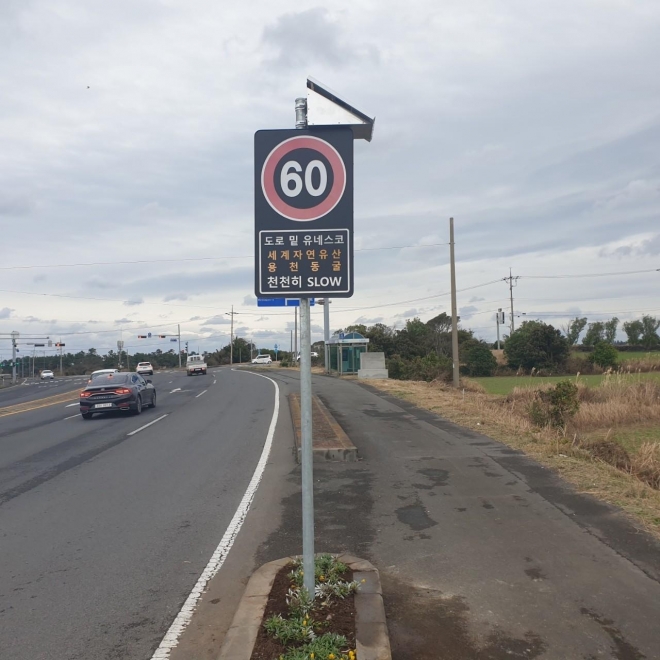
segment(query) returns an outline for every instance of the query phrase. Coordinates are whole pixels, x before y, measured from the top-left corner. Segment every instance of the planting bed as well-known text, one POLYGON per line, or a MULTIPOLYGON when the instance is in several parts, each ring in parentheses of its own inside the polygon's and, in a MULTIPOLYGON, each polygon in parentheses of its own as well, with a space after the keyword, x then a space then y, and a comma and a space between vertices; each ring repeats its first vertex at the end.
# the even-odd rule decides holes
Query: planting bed
MULTIPOLYGON (((313 628, 317 637, 327 632, 342 635, 346 638, 348 643, 345 656, 348 657, 348 651, 356 649, 355 602, 354 595, 350 594, 342 599, 334 598, 327 607, 318 598, 310 613, 310 621, 315 621, 318 625, 313 628)), ((263 617, 264 622, 278 614, 285 618, 289 616, 289 608, 286 597, 292 586, 290 575, 294 564, 288 564, 279 570, 274 580, 263 617)), ((289 649, 267 632, 262 624, 257 637, 251 660, 275 660, 286 654, 289 649)), ((353 582, 353 572, 349 569, 340 575, 341 579, 347 582, 353 582)), ((319 659, 326 660, 325 657, 317 655, 319 659)), ((337 660, 341 659, 342 655, 337 655, 337 660)), ((298 647, 304 645, 300 643, 298 647)))

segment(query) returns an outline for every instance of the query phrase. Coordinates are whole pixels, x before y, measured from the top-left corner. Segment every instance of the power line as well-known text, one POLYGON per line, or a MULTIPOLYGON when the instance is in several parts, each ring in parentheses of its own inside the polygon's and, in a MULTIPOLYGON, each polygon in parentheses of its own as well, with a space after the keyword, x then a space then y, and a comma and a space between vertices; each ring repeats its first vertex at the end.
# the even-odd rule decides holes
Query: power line
MULTIPOLYGON (((363 306, 351 308, 343 308, 339 307, 334 309, 338 311, 355 311, 373 309, 379 309, 383 307, 393 306, 401 304, 405 304, 422 301, 444 296, 452 294, 449 291, 420 298, 406 300, 365 307, 363 306)), ((457 290, 457 293, 471 290, 479 288, 500 282, 501 280, 497 279, 492 281, 457 290)))
POLYGON ((660 272, 660 268, 653 269, 649 269, 632 271, 625 271, 601 273, 581 274, 551 275, 522 275, 517 277, 528 279, 564 279, 583 278, 598 277, 615 276, 639 274, 654 272, 660 272))
MULTIPOLYGON (((80 267, 110 265, 127 265, 157 263, 195 262, 212 261, 218 261, 226 259, 254 259, 254 254, 249 255, 229 255, 223 256, 168 259, 152 259, 119 261, 85 262, 66 264, 24 265, 8 266, 0 267, 0 270, 19 270, 36 269, 80 267)), ((354 252, 402 249, 413 249, 448 245, 448 243, 433 243, 435 244, 391 246, 355 249, 354 252)))

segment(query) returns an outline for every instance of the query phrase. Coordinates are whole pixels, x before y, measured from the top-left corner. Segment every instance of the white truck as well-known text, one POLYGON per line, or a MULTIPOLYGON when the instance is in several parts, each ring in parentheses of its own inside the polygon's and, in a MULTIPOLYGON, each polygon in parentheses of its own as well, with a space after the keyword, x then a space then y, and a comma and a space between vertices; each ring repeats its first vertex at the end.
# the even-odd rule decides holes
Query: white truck
POLYGON ((207 365, 202 355, 191 355, 187 357, 186 366, 187 376, 191 376, 194 374, 198 374, 207 375, 207 365))

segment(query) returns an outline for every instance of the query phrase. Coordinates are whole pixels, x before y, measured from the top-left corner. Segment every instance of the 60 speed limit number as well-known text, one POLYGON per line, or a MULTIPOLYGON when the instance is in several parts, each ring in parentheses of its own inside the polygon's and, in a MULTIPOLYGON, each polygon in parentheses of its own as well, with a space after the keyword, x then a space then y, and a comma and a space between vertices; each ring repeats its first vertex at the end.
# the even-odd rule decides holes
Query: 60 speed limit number
POLYGON ((335 148, 325 140, 313 136, 306 135, 290 138, 280 143, 269 153, 263 165, 261 177, 261 183, 264 196, 269 205, 280 215, 290 220, 298 222, 308 222, 316 220, 330 213, 337 205, 343 196, 346 186, 346 168, 343 160, 335 148))

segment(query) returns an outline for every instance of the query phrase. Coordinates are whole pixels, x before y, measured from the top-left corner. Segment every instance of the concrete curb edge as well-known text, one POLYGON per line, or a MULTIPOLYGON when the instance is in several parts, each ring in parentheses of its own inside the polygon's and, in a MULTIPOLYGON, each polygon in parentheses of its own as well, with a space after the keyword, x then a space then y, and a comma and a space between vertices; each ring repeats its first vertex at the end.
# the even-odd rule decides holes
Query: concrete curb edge
MULTIPOLYGON (((361 583, 359 591, 355 596, 356 616, 356 644, 357 660, 391 660, 391 651, 382 596, 382 589, 378 570, 369 562, 347 554, 341 554, 336 557, 351 568, 355 580, 361 583)), ((249 580, 236 612, 221 648, 218 660, 250 660, 261 624, 268 599, 275 577, 281 568, 292 561, 294 557, 287 557, 265 564, 255 571, 249 580)))

